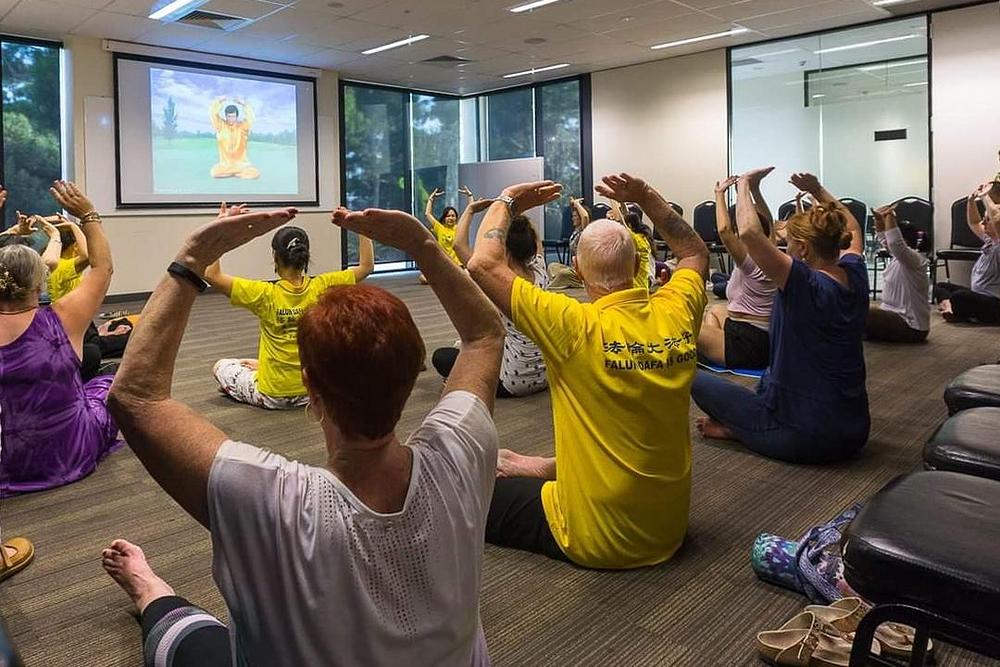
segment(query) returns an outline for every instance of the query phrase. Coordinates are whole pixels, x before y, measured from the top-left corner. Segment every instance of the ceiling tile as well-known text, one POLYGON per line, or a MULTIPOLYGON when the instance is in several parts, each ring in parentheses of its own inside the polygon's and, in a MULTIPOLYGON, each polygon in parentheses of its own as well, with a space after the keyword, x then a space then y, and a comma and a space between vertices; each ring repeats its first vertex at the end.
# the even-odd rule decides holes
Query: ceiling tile
POLYGON ((334 20, 321 28, 301 33, 299 37, 304 42, 327 48, 335 48, 346 51, 363 50, 401 39, 407 36, 398 29, 363 22, 347 18, 342 18, 334 20))
POLYGON ((153 0, 112 0, 104 9, 111 12, 136 16, 148 17, 153 7, 153 0))
MULTIPOLYGON (((605 33, 605 36, 644 46, 650 46, 671 41, 685 39, 702 35, 725 31, 731 29, 732 25, 727 22, 722 22, 704 13, 691 13, 676 18, 659 21, 642 21, 637 25, 605 33)), ((717 44, 709 48, 718 48, 717 44)))
POLYGON ((104 9, 109 5, 112 0, 59 0, 59 3, 65 5, 75 7, 81 7, 89 9, 104 9))
POLYGON ((210 0, 206 3, 198 7, 197 9, 250 19, 258 19, 285 9, 286 5, 269 2, 263 2, 259 0, 210 0))
POLYGON ((101 11, 96 13, 90 18, 73 30, 73 34, 126 41, 131 41, 159 26, 159 22, 147 18, 101 11))
POLYGON ((742 19, 761 16, 778 12, 797 11, 804 15, 808 15, 807 7, 823 2, 823 0, 745 0, 745 1, 705 10, 708 13, 724 21, 738 22, 742 19))
POLYGON ((17 32, 24 31, 41 33, 57 36, 71 32, 74 28, 93 16, 96 10, 45 0, 32 0, 28 2, 22 1, 11 10, 3 19, 1 29, 17 32))
POLYGON ((388 0, 296 0, 295 7, 306 10, 320 12, 339 17, 345 17, 350 16, 362 11, 384 4, 388 0))
POLYGON ((140 41, 160 46, 185 49, 192 49, 224 35, 222 31, 206 28, 173 23, 160 23, 157 27, 139 37, 140 41))
MULTIPOLYGON (((867 20, 886 17, 886 12, 870 5, 860 0, 829 0, 809 7, 808 11, 792 10, 778 12, 742 21, 741 25, 756 30, 762 30, 789 25, 802 24, 810 26, 820 23, 829 19, 857 14, 863 14, 868 16, 867 20)), ((808 32, 818 28, 808 27, 800 32, 808 32)), ((848 22, 844 21, 837 25, 844 25, 848 22)))
POLYGON ((599 34, 638 26, 650 21, 662 21, 668 19, 677 20, 686 15, 695 13, 691 9, 675 3, 654 3, 650 5, 645 5, 626 10, 616 11, 593 18, 576 20, 566 24, 570 27, 586 32, 599 34))
POLYGON ((346 64, 357 61, 359 58, 358 54, 340 51, 335 49, 323 49, 307 56, 302 57, 298 62, 303 66, 335 70, 339 70, 346 64))

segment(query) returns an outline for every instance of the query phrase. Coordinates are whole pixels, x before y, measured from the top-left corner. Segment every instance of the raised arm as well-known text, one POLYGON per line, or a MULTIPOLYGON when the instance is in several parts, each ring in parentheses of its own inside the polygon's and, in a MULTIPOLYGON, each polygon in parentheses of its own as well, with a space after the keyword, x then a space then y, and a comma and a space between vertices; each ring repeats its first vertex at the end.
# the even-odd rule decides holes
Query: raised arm
POLYGON ((736 183, 737 177, 731 176, 723 181, 718 181, 715 186, 715 212, 717 231, 721 240, 727 251, 737 265, 741 264, 746 255, 746 250, 739 238, 729 216, 726 194, 728 188, 736 183))
MULTIPOLYGON (((108 405, 128 444, 153 478, 185 510, 207 528, 209 524, 207 492, 209 474, 217 452, 227 436, 199 414, 171 397, 172 377, 178 351, 197 290, 189 280, 168 272, 161 280, 143 310, 141 319, 133 332, 124 358, 110 391, 108 405)), ((296 215, 295 208, 269 212, 257 212, 217 218, 192 233, 174 260, 199 276, 225 253, 284 224, 296 215)))
POLYGON ((361 282, 367 278, 374 270, 374 244, 372 240, 364 236, 359 236, 359 266, 351 267, 356 283, 361 282))
POLYGON ((247 131, 251 129, 255 121, 256 116, 253 107, 248 104, 245 100, 240 100, 243 106, 244 112, 244 121, 246 124, 247 131))
POLYGON ((481 399, 492 412, 499 375, 503 347, 504 331, 496 311, 464 271, 450 260, 425 227, 414 217, 400 211, 371 209, 361 212, 351 212, 341 207, 334 214, 334 222, 344 228, 375 239, 382 243, 402 250, 415 259, 418 267, 427 278, 438 299, 458 333, 462 342, 458 358, 446 382, 445 393, 462 390, 472 393, 481 399))
POLYGON ((580 228, 583 229, 588 225, 591 219, 590 213, 583 204, 583 197, 578 198, 570 198, 571 205, 578 215, 581 221, 580 228))
MULTIPOLYGON (((80 273, 86 269, 89 265, 89 257, 86 239, 81 228, 73 222, 67 220, 61 216, 52 216, 60 221, 54 227, 68 229, 73 236, 76 250, 75 263, 75 272, 80 273)), ((54 220, 49 219, 50 223, 54 220)))
POLYGON ((907 245, 898 226, 894 205, 887 205, 873 210, 873 215, 876 231, 884 234, 887 249, 892 257, 902 265, 912 270, 922 270, 927 259, 907 245))
POLYGON ((863 255, 864 243, 864 235, 863 228, 859 222, 853 215, 849 208, 840 203, 830 192, 823 187, 814 175, 807 173, 796 173, 791 176, 790 183, 801 190, 810 194, 816 203, 838 208, 843 212, 847 223, 847 227, 852 236, 851 245, 840 254, 853 254, 863 255))
POLYGON ((214 130, 217 132, 221 129, 223 122, 219 115, 221 109, 224 102, 225 98, 219 96, 210 106, 209 113, 211 122, 214 130))
POLYGON ((738 179, 737 188, 736 216, 740 237, 748 254, 757 266, 780 288, 784 288, 792 267, 792 258, 777 248, 765 234, 759 220, 757 211, 751 195, 750 181, 745 174, 738 179))
POLYGON ((40 216, 32 216, 47 235, 49 239, 48 243, 41 256, 47 268, 51 271, 57 267, 59 260, 61 256, 62 246, 61 238, 56 227, 40 216))
MULTIPOLYGON (((474 215, 487 209, 492 204, 494 200, 488 199, 475 200, 470 198, 457 223, 455 238, 454 249, 462 264, 467 265, 473 254, 473 251, 469 241, 469 236, 474 215)), ((469 194, 471 198, 471 190, 469 194)))
POLYGON ((550 181, 517 184, 505 188, 500 197, 490 205, 479 228, 473 254, 467 265, 470 275, 503 314, 511 318, 511 297, 516 275, 508 265, 505 241, 513 216, 557 199, 561 195, 562 185, 550 181), (509 198, 510 204, 505 203, 509 198))
POLYGON ((435 199, 443 194, 442 190, 436 188, 436 189, 429 194, 425 207, 425 212, 424 214, 427 225, 432 228, 439 222, 433 212, 435 199))
POLYGON ((1000 231, 1000 205, 993 201, 990 194, 994 184, 988 183, 981 186, 979 197, 983 203, 985 208, 986 214, 983 224, 985 235, 996 239, 1000 231))
POLYGON ((221 260, 217 260, 206 267, 204 274, 204 279, 216 290, 224 294, 227 298, 231 297, 233 285, 235 278, 232 276, 223 272, 221 268, 221 260))
POLYGON ((709 253, 707 247, 691 226, 680 216, 658 192, 641 179, 623 174, 605 176, 596 188, 597 192, 603 196, 622 202, 635 201, 652 221, 655 228, 673 253, 679 260, 677 268, 687 268, 697 271, 703 278, 707 278, 709 253))
POLYGON ((984 243, 987 237, 983 229, 983 220, 978 207, 977 202, 980 198, 980 193, 981 187, 977 187, 967 199, 966 214, 967 224, 972 232, 984 243))
POLYGON ((78 287, 60 299, 53 307, 60 319, 75 349, 82 345, 82 337, 103 302, 109 288, 113 270, 113 264, 110 246, 104 232, 100 216, 84 193, 72 182, 56 181, 50 191, 60 206, 79 219, 88 252, 90 271, 84 274, 78 287))
POLYGON ((756 169, 747 173, 750 187, 750 192, 754 202, 756 210, 760 220, 767 224, 770 237, 773 243, 776 238, 776 234, 773 215, 760 188, 761 181, 774 170, 773 166, 756 169))

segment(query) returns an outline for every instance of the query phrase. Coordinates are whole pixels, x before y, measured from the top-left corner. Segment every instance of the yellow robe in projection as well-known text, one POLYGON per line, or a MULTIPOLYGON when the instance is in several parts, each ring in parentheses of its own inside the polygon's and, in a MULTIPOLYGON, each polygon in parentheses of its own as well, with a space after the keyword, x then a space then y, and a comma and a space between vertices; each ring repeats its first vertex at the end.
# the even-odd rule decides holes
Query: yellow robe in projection
POLYGON ((260 175, 259 170, 250 163, 247 157, 248 138, 254 119, 253 110, 248 105, 243 104, 244 119, 231 122, 222 119, 219 114, 225 100, 215 100, 210 109, 210 117, 216 134, 219 157, 219 162, 211 168, 210 175, 215 178, 235 177, 245 179, 257 179, 260 175))

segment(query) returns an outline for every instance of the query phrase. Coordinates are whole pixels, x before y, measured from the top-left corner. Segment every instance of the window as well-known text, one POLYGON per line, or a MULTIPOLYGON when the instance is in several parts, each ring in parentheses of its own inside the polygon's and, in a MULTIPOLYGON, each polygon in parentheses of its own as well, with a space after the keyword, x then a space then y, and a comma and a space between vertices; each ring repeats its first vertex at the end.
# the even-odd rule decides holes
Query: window
POLYGON ((458 181, 458 167, 460 159, 459 100, 414 93, 411 97, 411 115, 413 168, 413 213, 422 218, 428 196, 437 187, 446 193, 438 200, 437 215, 441 215, 440 208, 449 203, 458 206, 452 197, 457 197, 458 181))
POLYGON ((3 183, 9 193, 5 211, 4 228, 14 223, 16 210, 47 215, 57 212, 59 207, 47 192, 53 180, 61 178, 61 49, 59 45, 0 40, 3 120, 2 153, 3 183))
POLYGON ((534 91, 531 87, 512 91, 492 94, 486 97, 487 101, 487 155, 489 160, 535 157, 535 132, 534 91))
POLYGON ((541 118, 541 135, 543 144, 541 153, 544 157, 545 178, 562 183, 566 194, 562 200, 547 204, 545 213, 545 237, 549 239, 560 239, 563 232, 563 211, 568 205, 568 198, 589 195, 583 191, 582 170, 582 150, 581 95, 579 79, 539 86, 537 96, 541 118))
POLYGON ((929 197, 927 17, 920 16, 730 50, 731 110, 730 133, 731 173, 741 173, 749 168, 773 164, 777 173, 763 182, 762 190, 774 210, 794 196, 794 188, 785 182, 792 171, 812 171, 837 197, 852 197, 874 207, 908 196, 929 197))
MULTIPOLYGON (((344 85, 342 89, 343 119, 343 162, 344 196, 347 207, 353 210, 375 207, 410 211, 409 178, 409 134, 407 114, 408 92, 351 85, 344 85)), ((406 260, 405 254, 396 249, 376 244, 375 263, 398 262, 406 260)), ((358 242, 356 234, 350 233, 346 237, 347 259, 350 264, 358 261, 358 242)))

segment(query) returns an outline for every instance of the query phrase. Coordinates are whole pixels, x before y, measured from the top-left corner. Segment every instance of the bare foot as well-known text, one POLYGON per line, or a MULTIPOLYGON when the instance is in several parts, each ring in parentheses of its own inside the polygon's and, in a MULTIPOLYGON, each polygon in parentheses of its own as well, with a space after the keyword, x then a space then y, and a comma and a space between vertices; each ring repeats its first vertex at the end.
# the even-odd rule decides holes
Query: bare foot
POLYGON ((554 458, 522 455, 507 449, 500 449, 498 453, 497 470, 497 477, 503 478, 512 477, 525 477, 545 479, 554 479, 554 458))
POLYGON ((703 437, 708 438, 724 440, 735 440, 736 438, 730 430, 722 424, 708 417, 704 417, 696 419, 696 428, 703 437))
POLYGON ((117 539, 112 542, 110 546, 102 551, 102 565, 107 572, 131 598, 140 613, 153 601, 161 597, 175 595, 174 590, 152 571, 141 548, 125 540, 117 539))
POLYGON ((944 320, 948 322, 957 322, 959 319, 954 313, 951 306, 950 300, 946 299, 939 302, 937 307, 944 320))

